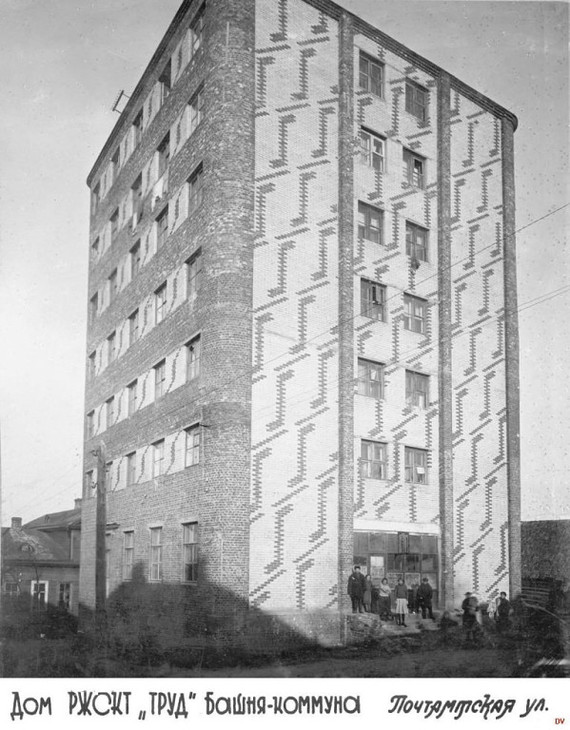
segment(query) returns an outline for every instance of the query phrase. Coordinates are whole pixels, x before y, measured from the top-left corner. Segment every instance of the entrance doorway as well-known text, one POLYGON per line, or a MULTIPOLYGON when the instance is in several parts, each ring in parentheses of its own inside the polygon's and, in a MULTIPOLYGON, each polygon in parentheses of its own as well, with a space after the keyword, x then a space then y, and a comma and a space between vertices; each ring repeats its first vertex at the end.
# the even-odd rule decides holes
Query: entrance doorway
POLYGON ((392 590, 397 583, 398 578, 402 577, 409 590, 409 601, 412 606, 415 602, 415 593, 423 578, 428 578, 433 591, 433 606, 438 607, 439 579, 438 536, 410 532, 355 532, 353 562, 361 566, 362 573, 370 575, 374 586, 379 587, 382 578, 386 577, 392 590))

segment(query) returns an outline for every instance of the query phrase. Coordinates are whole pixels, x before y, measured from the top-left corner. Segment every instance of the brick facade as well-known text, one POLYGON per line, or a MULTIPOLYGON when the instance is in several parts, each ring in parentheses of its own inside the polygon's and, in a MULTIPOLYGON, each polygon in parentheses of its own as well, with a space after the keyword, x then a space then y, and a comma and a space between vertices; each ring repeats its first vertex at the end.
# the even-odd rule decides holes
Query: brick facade
POLYGON ((128 591, 134 572, 158 600, 164 592, 163 621, 171 635, 190 633, 210 621, 250 636, 254 624, 272 616, 273 629, 331 641, 344 640, 345 585, 353 558, 365 561, 367 570, 430 575, 442 605, 455 606, 466 589, 488 599, 520 582, 517 337, 512 154, 513 115, 348 12, 325 0, 208 0, 183 3, 88 178, 93 198, 89 293, 91 316, 87 347, 85 489, 82 538, 81 599, 87 609, 94 606, 95 502, 95 448, 103 440, 110 465, 106 481, 108 591, 112 598, 128 591), (372 544, 389 543, 400 532, 417 545, 437 545, 430 567, 399 567, 393 548, 375 553, 372 544), (185 581, 184 525, 198 525, 199 579, 185 581), (367 369, 381 380, 365 382, 367 369), (152 574, 160 553, 160 575, 152 574))

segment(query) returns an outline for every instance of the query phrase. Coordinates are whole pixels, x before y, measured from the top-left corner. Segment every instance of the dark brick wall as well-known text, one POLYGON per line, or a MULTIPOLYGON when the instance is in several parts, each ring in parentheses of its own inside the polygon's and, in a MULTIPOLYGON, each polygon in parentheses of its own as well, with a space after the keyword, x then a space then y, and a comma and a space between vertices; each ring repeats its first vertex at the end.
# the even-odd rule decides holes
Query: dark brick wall
MULTIPOLYGON (((202 423, 201 464, 115 491, 111 481, 107 498, 107 513, 109 562, 108 582, 112 605, 122 579, 123 532, 135 530, 135 564, 144 582, 148 579, 151 526, 163 526, 163 581, 176 587, 165 590, 182 609, 172 612, 172 625, 180 628, 186 611, 215 610, 217 585, 242 597, 247 596, 250 421, 250 387, 251 349, 250 328, 244 325, 251 316, 251 244, 253 208, 253 60, 254 2, 217 1, 206 6, 203 47, 186 68, 144 134, 142 143, 127 161, 91 223, 94 234, 105 223, 200 84, 204 83, 204 120, 169 163, 169 194, 177 190, 201 161, 204 168, 204 196, 202 205, 179 227, 88 330, 88 354, 194 252, 201 247, 203 258, 203 283, 195 303, 183 302, 86 385, 86 413, 106 400, 200 331, 202 347, 201 376, 164 396, 86 442, 85 471, 95 468, 95 456, 90 452, 103 439, 109 461, 119 459, 193 423, 202 423), (200 526, 200 583, 182 586, 182 522, 197 521, 200 526)), ((82 602, 87 610, 94 606, 95 499, 85 499, 83 514, 82 602)), ((124 260, 136 239, 125 225, 112 245, 90 269, 89 295, 102 287, 110 272, 124 260)), ((158 75, 181 34, 172 37, 155 69, 158 75)), ((144 217, 137 230, 143 230, 153 217, 148 194, 143 203, 144 217)), ((195 10, 193 6, 179 29, 183 31, 195 10)), ((156 75, 144 89, 141 104, 156 75)))

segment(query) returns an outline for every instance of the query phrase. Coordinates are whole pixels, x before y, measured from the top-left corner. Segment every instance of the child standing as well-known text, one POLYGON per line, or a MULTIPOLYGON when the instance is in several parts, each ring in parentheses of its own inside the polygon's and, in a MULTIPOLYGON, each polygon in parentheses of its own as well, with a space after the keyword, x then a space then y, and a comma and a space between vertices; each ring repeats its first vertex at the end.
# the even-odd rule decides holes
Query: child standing
POLYGON ((397 615, 397 621, 398 625, 407 626, 405 622, 405 617, 407 613, 407 607, 408 589, 404 582, 402 577, 399 577, 394 593, 396 600, 396 606, 395 611, 397 615))

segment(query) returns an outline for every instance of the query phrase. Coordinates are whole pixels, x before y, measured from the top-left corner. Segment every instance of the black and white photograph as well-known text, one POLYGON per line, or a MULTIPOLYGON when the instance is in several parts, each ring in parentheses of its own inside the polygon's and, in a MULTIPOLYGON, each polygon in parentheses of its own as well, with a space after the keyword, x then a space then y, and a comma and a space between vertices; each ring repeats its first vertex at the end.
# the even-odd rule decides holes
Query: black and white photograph
POLYGON ((0 206, 0 482, 1 505, 0 722, 99 716, 119 727, 139 720, 221 722, 220 715, 242 715, 242 723, 381 720, 404 728, 435 720, 441 728, 500 719, 503 728, 563 725, 568 707, 561 681, 570 675, 570 545, 568 319, 570 309, 568 3, 482 0, 0 0, 2 84, 0 206))

